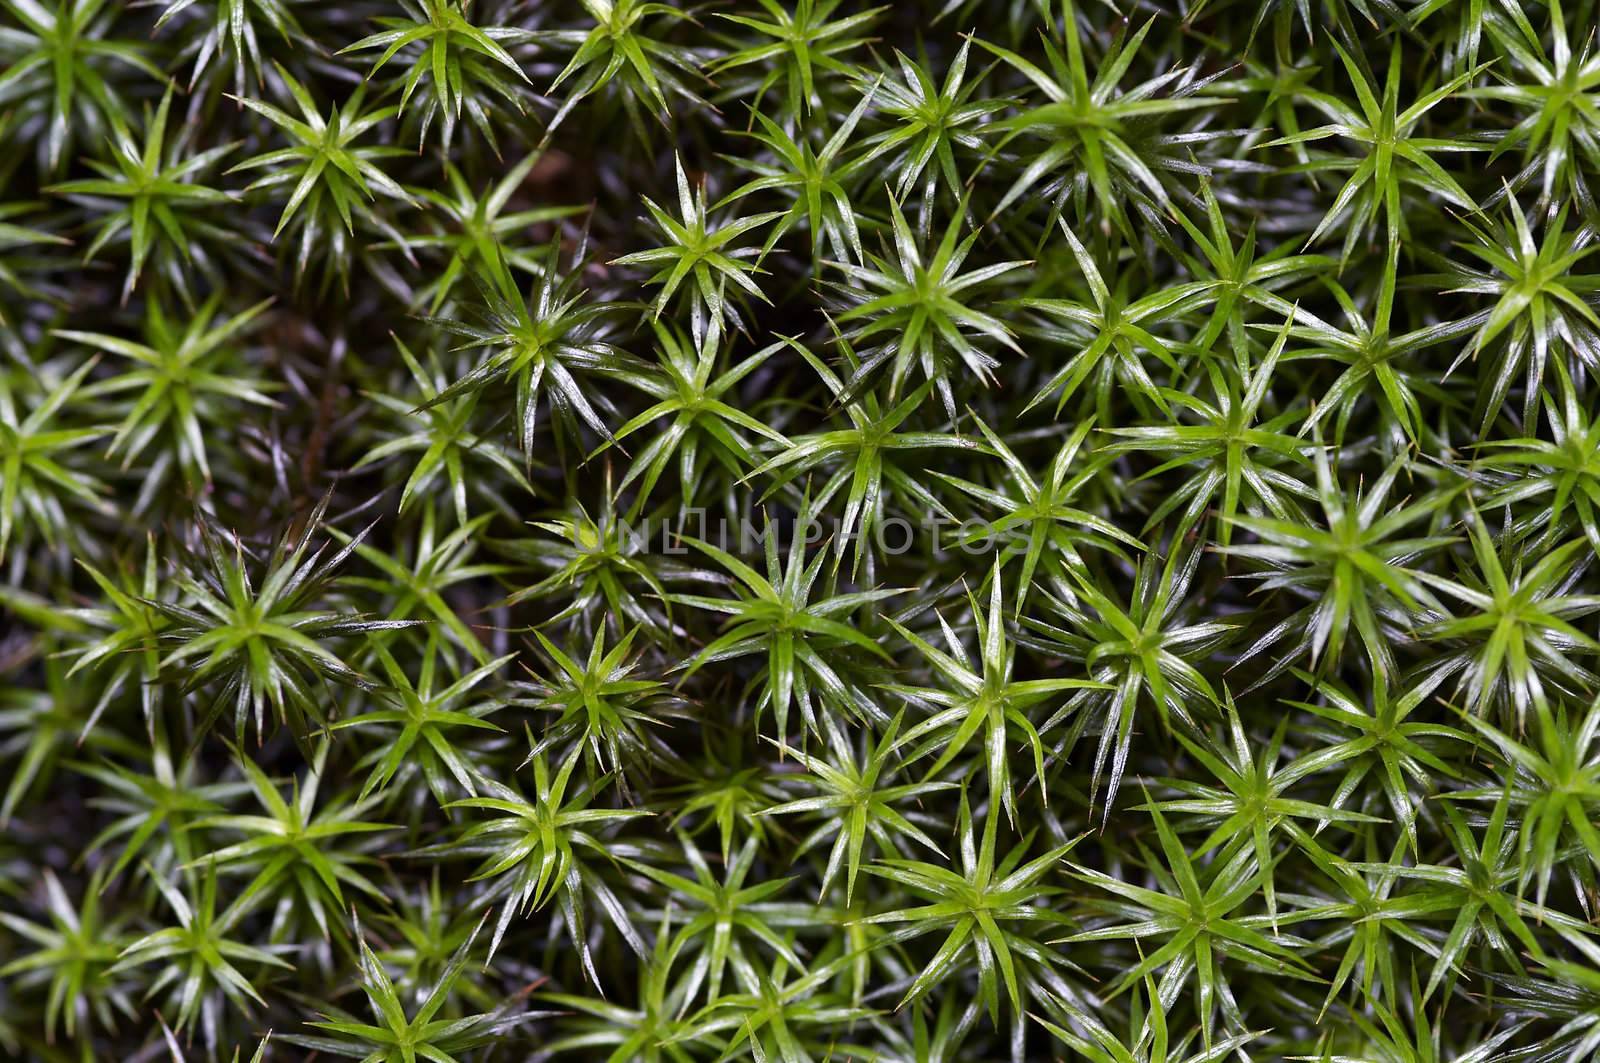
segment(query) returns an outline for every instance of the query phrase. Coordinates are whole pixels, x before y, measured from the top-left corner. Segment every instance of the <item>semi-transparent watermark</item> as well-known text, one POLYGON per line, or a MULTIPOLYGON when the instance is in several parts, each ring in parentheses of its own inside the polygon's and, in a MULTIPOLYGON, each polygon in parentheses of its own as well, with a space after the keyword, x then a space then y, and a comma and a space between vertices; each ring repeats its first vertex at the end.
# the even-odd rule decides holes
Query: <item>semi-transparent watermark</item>
POLYGON ((899 515, 875 516, 868 520, 821 519, 803 514, 772 516, 764 509, 736 518, 701 507, 690 507, 671 517, 607 518, 575 527, 572 538, 581 549, 592 549, 601 542, 620 543, 626 553, 657 553, 670 556, 694 554, 696 540, 735 556, 765 553, 769 537, 786 549, 798 538, 806 550, 828 545, 841 551, 851 548, 868 548, 878 556, 899 556, 930 548, 934 557, 946 557, 953 553, 986 555, 999 543, 1018 537, 1019 532, 983 518, 927 513, 912 519, 899 515))

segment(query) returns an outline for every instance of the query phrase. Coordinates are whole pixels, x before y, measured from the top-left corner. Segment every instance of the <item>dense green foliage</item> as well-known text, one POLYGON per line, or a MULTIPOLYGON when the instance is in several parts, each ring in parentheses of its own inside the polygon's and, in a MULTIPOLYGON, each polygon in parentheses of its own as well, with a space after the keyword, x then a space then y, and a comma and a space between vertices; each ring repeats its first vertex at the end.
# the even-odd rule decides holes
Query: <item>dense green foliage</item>
POLYGON ((1600 69, 1594 0, 945 0, 877 6, 837 0, 351 0, 0 0, 0 1057, 34 1060, 709 1061, 1074 1059, 1100 1063, 1583 1061, 1600 1054, 1600 209, 1600 69))

